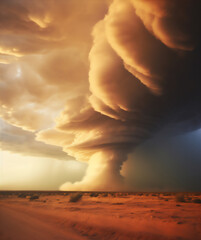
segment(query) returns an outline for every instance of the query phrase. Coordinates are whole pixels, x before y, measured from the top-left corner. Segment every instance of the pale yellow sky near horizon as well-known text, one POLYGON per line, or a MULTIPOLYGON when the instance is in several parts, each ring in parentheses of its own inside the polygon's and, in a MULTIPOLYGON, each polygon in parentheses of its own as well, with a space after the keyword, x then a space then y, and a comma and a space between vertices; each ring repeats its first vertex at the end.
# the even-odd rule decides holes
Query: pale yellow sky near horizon
POLYGON ((38 157, 24 156, 6 151, 0 151, 0 190, 59 190, 60 185, 67 181, 75 181, 81 179, 85 171, 86 164, 82 163, 72 160, 64 161, 66 160, 59 160, 55 159, 38 157))

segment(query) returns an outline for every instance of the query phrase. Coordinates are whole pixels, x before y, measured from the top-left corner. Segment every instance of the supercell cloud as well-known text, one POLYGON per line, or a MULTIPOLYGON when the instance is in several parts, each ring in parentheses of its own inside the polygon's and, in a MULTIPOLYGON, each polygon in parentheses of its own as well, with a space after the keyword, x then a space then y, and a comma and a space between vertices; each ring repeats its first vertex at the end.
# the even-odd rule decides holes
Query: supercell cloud
POLYGON ((29 131, 36 131, 36 140, 52 145, 62 147, 64 152, 80 161, 88 162, 88 168, 82 181, 74 183, 65 183, 61 186, 61 190, 121 190, 125 188, 120 171, 123 164, 135 147, 167 127, 178 128, 181 133, 198 128, 200 124, 201 97, 200 66, 201 59, 200 46, 201 29, 200 8, 198 0, 171 1, 141 0, 86 1, 61 1, 61 5, 54 1, 47 1, 45 7, 35 0, 32 4, 28 1, 1 1, 1 9, 0 51, 2 60, 1 69, 1 100, 2 111, 1 116, 4 120, 13 125, 29 131), (9 17, 5 16, 4 11, 10 11, 9 17))

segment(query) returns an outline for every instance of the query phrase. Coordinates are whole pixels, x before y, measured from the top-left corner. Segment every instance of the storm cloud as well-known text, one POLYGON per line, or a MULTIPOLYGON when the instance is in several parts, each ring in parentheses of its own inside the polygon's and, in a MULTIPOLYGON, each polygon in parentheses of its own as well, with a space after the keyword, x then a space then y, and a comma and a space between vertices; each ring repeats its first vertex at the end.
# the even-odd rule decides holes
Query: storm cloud
MULTIPOLYGON (((66 153, 80 161, 88 162, 88 168, 82 181, 73 184, 68 182, 62 185, 60 189, 93 190, 120 190, 125 188, 120 171, 129 154, 139 145, 159 132, 168 129, 183 132, 190 131, 199 127, 201 120, 201 97, 200 92, 201 62, 200 41, 201 31, 200 6, 197 0, 192 1, 188 0, 171 2, 167 0, 158 1, 154 0, 115 0, 106 2, 94 1, 75 2, 71 1, 63 2, 58 7, 54 1, 47 1, 46 9, 36 1, 31 8, 27 1, 13 2, 12 7, 17 4, 13 16, 18 30, 13 30, 13 18, 2 17, 9 28, 1 30, 1 53, 7 56, 1 71, 5 80, 2 84, 3 88, 2 107, 3 111, 2 118, 11 124, 32 131, 36 131, 36 140, 61 147, 66 153), (85 14, 81 8, 86 7, 85 14), (25 32, 29 38, 23 37, 25 32)), ((9 2, 3 2, 3 7, 10 10, 9 2)))

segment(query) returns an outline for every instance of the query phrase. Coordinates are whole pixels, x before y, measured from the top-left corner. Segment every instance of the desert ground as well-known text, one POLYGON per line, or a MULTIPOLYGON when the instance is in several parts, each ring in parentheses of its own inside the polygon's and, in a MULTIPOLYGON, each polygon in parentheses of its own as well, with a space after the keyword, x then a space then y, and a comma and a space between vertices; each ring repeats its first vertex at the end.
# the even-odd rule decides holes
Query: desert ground
POLYGON ((51 192, 0 192, 0 240, 7 240, 83 240, 87 239, 98 240, 116 239, 123 240, 131 239, 150 240, 181 240, 185 239, 192 240, 197 240, 201 239, 201 194, 197 193, 134 193, 91 193, 87 192, 83 193, 51 192))

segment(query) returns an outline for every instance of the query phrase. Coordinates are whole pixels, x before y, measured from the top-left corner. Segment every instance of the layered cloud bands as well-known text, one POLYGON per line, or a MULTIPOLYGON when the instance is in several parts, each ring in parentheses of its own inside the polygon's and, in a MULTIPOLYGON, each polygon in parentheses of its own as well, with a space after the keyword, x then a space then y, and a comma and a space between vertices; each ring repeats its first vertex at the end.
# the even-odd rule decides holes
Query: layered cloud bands
POLYGON ((70 99, 88 94, 88 70, 89 66, 88 59, 88 53, 92 44, 91 35, 91 31, 94 24, 99 20, 104 17, 108 7, 108 1, 91 0, 77 1, 71 0, 67 1, 45 0, 41 2, 40 0, 33 1, 21 0, 2 0, 0 3, 0 117, 4 120, 0 122, 1 133, 0 137, 1 149, 28 155, 35 156, 53 157, 57 159, 69 159, 68 155, 57 148, 38 143, 35 139, 35 132, 54 126, 54 120, 63 109, 67 101, 70 103, 70 99))
POLYGON ((86 0, 82 1, 66 1, 46 0, 42 1, 12 0, 1 0, 0 5, 0 96, 1 111, 0 116, 9 123, 29 131, 34 131, 46 128, 52 126, 55 118, 62 109, 68 99, 88 93, 88 85, 87 81, 88 75, 88 54, 91 44, 91 39, 90 35, 93 25, 104 16, 107 8, 107 1, 101 3, 97 0, 93 1, 86 0))
MULTIPOLYGON (((5 40, 2 54, 12 55, 12 58, 21 55, 26 55, 20 63, 10 63, 11 71, 4 73, 10 76, 7 80, 9 84, 14 79, 9 74, 16 70, 15 78, 27 91, 22 95, 5 85, 9 90, 11 98, 3 98, 5 112, 2 116, 10 123, 31 130, 41 130, 37 135, 37 140, 50 144, 62 147, 63 151, 81 161, 86 161, 89 165, 85 176, 82 181, 72 184, 67 182, 61 186, 61 190, 122 190, 124 186, 120 170, 129 153, 138 145, 167 125, 180 126, 181 131, 197 128, 200 123, 201 97, 200 93, 201 87, 200 78, 201 74, 200 31, 201 25, 199 0, 170 1, 166 0, 113 0, 110 5, 107 13, 102 5, 102 10, 98 9, 98 1, 94 1, 95 7, 90 1, 86 1, 88 12, 92 7, 94 11, 90 19, 80 14, 82 3, 78 6, 76 1, 67 1, 63 7, 69 11, 68 15, 54 8, 53 1, 48 1, 47 5, 50 10, 47 14, 43 8, 38 16, 34 11, 28 14, 24 13, 26 17, 25 23, 23 15, 14 14, 19 21, 19 35, 30 30, 27 24, 33 24, 33 29, 30 34, 41 44, 25 48, 21 46, 9 49, 5 40), (31 115, 25 110, 29 105, 20 104, 25 99, 32 107, 31 115), (56 119, 56 127, 52 128, 52 121, 65 104, 64 109, 56 119), (27 78, 26 83, 21 79, 22 75, 27 73, 27 68, 31 79, 27 78), (63 35, 66 28, 73 34, 68 37, 63 35), (29 119, 39 115, 39 120, 30 123, 29 119), (72 26, 73 19, 77 19, 77 29, 72 26), (35 56, 29 54, 30 49, 34 49, 35 56), (88 39, 92 31, 93 43, 88 39), (18 117, 22 111, 26 113, 24 117, 18 117), (49 114, 44 114, 43 109, 48 109, 49 114), (44 108, 38 107, 42 100, 44 108), (83 19, 88 19, 85 27, 83 19), (72 11, 68 10, 74 8, 78 10, 72 11), (101 21, 101 13, 104 17, 101 21), (87 60, 89 56, 89 66, 87 60), (17 98, 19 102, 13 100, 17 98)), ((15 44, 20 39, 16 37, 15 44)))
MULTIPOLYGON (((200 55, 200 27, 198 1, 194 1, 193 5, 191 1, 175 1, 171 3, 167 1, 146 1, 130 0, 125 1, 117 0, 113 1, 105 18, 97 23, 93 30, 93 44, 89 56, 90 61, 89 80, 91 93, 88 104, 77 104, 78 108, 70 110, 69 105, 57 120, 57 129, 74 135, 72 143, 63 145, 64 150, 78 159, 88 161, 89 167, 83 181, 75 184, 66 183, 60 189, 77 189, 81 190, 94 189, 110 189, 114 190, 122 189, 123 183, 120 173, 121 165, 127 158, 128 153, 136 146, 169 123, 178 125, 183 121, 188 123, 192 129, 199 125, 200 99, 199 93, 200 89, 200 71, 199 67, 200 55), (194 118, 199 121, 193 122, 194 118)), ((58 134, 56 130, 50 141, 49 135, 52 130, 47 130, 38 134, 38 139, 48 142, 53 141, 58 134)), ((186 124, 181 125, 186 127, 186 124)))

